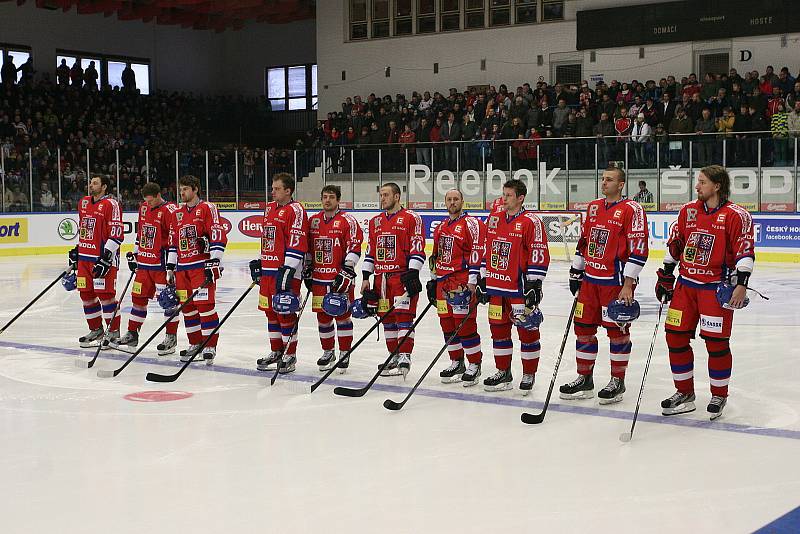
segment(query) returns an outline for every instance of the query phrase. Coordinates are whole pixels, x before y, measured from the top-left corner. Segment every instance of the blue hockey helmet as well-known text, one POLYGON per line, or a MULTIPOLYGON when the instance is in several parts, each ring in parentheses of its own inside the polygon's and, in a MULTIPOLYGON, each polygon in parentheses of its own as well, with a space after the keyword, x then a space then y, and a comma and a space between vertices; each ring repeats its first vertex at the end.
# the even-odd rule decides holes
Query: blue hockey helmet
POLYGON ((640 304, 634 299, 629 306, 624 301, 614 300, 607 306, 607 312, 609 320, 618 324, 629 324, 639 318, 640 314, 640 304))
POLYGON ((369 317, 366 308, 365 303, 363 298, 358 298, 353 301, 351 308, 351 316, 356 319, 363 319, 369 317))
POLYGON ((174 286, 166 286, 159 292, 157 300, 160 307, 167 311, 174 309, 180 305, 180 300, 174 286))
POLYGON ((321 307, 325 313, 332 317, 337 317, 347 313, 350 307, 350 303, 347 295, 341 293, 329 292, 323 298, 321 307))
POLYGON ((297 296, 290 292, 280 292, 273 296, 272 301, 272 308, 276 313, 283 314, 296 313, 300 308, 300 301, 297 296))
POLYGON ((511 311, 510 318, 514 325, 529 330, 535 330, 539 328, 544 319, 543 312, 536 306, 535 308, 525 308, 520 312, 511 311))
MULTIPOLYGON (((716 298, 721 307, 725 309, 738 309, 728 304, 733 294, 735 287, 728 282, 722 282, 718 284, 716 291, 716 298)), ((746 307, 750 302, 749 298, 746 297, 741 307, 742 308, 746 307)))
POLYGON ((454 290, 446 291, 445 296, 447 303, 452 306, 468 306, 470 303, 472 295, 471 291, 466 287, 464 288, 458 288, 454 290))
POLYGON ((66 291, 74 291, 77 287, 77 276, 74 270, 70 272, 70 273, 64 276, 61 280, 62 285, 66 291))

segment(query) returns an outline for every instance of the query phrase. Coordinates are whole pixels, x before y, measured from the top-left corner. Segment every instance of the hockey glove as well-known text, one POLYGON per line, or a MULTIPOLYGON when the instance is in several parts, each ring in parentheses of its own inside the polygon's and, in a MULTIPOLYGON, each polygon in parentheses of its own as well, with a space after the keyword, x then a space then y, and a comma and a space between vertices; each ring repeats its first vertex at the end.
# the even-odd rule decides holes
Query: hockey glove
POLYGON ((419 271, 415 269, 410 269, 401 275, 400 280, 407 292, 409 297, 413 297, 422 292, 422 286, 419 277, 419 271))
POLYGON ((332 291, 338 293, 347 293, 354 282, 356 277, 356 274, 353 268, 349 266, 345 266, 337 273, 332 286, 332 291))
POLYGON ((435 276, 436 268, 435 269, 437 259, 437 255, 431 255, 428 259, 429 267, 431 274, 435 276))
POLYGON ((523 293, 525 300, 525 306, 528 308, 537 308, 543 298, 542 287, 542 280, 525 280, 523 293))
POLYGON ((481 278, 476 287, 476 297, 477 301, 481 304, 488 304, 490 300, 490 297, 487 291, 486 286, 486 278, 481 278))
POLYGON ((668 241, 668 250, 671 257, 676 260, 680 260, 682 256, 685 244, 682 238, 674 234, 668 241))
POLYGON ((314 270, 312 262, 307 262, 304 266, 302 276, 303 283, 307 290, 310 291, 312 290, 313 278, 313 272, 314 270))
POLYGON ((93 269, 93 278, 104 278, 108 273, 112 265, 113 259, 113 253, 105 248, 101 254, 101 255, 97 260, 93 269))
POLYGON ((365 310, 368 316, 373 316, 377 315, 378 309, 378 302, 379 298, 376 292, 368 289, 362 293, 363 301, 365 305, 365 310))
POLYGON ((578 255, 584 256, 586 255, 587 249, 587 240, 584 236, 580 237, 576 247, 576 252, 580 254, 578 255))
POLYGON ((569 287, 571 292, 573 296, 577 294, 581 287, 582 281, 584 277, 584 270, 579 270, 571 267, 569 273, 569 287))
POLYGON ((77 264, 79 259, 78 247, 77 246, 69 251, 68 256, 68 260, 69 264, 68 267, 70 270, 74 270, 77 268, 77 264))
POLYGON ((206 284, 213 284, 216 280, 220 278, 222 274, 222 268, 219 259, 211 259, 205 261, 204 266, 204 270, 205 280, 206 284))
POLYGON ((204 236, 196 238, 196 245, 198 249, 201 253, 208 253, 210 249, 210 246, 208 238, 204 236))
POLYGON ((261 259, 255 259, 250 261, 248 265, 249 267, 252 281, 257 283, 260 281, 261 273, 261 259))
POLYGON ((663 264, 665 265, 657 270, 657 275, 658 279, 655 288, 655 293, 659 302, 666 303, 670 302, 673 296, 675 282, 676 278, 673 273, 675 268, 675 264, 663 264))
POLYGON ((166 281, 167 285, 174 287, 176 283, 176 279, 175 275, 176 265, 168 263, 166 266, 166 281))
POLYGON ((295 277, 296 269, 285 265, 283 265, 278 269, 276 277, 276 293, 291 291, 292 281, 295 277))
POLYGON ((129 270, 132 272, 136 272, 137 268, 138 268, 138 264, 136 256, 133 252, 128 252, 126 255, 126 259, 128 264, 129 270))
POLYGON ((433 279, 427 282, 426 287, 427 296, 429 301, 431 305, 436 306, 437 304, 437 281, 433 279))

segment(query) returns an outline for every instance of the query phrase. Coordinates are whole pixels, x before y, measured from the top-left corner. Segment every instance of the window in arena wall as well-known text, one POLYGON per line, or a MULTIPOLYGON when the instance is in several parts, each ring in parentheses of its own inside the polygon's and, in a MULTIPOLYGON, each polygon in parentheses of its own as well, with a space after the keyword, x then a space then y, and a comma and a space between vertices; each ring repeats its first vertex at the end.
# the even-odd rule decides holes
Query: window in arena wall
POLYGON ((315 109, 317 101, 317 65, 294 65, 292 66, 270 67, 266 69, 266 78, 265 83, 267 95, 272 111, 289 111, 315 109))
POLYGON ((389 0, 373 0, 372 5, 373 9, 372 14, 372 37, 375 38, 390 37, 389 8, 389 0))
POLYGON ((537 0, 515 0, 515 24, 522 24, 533 23, 537 22, 537 0))
POLYGON ((98 76, 98 84, 101 88, 105 84, 112 88, 116 87, 123 88, 122 77, 123 72, 129 65, 135 77, 136 89, 143 95, 149 95, 151 90, 150 75, 150 64, 148 59, 106 55, 88 52, 57 50, 56 61, 56 69, 60 66, 62 60, 66 60, 67 66, 71 68, 77 62, 85 72, 86 68, 94 61, 98 76))
POLYGON ((412 34, 413 30, 412 25, 412 0, 393 0, 394 8, 394 35, 399 36, 412 34))
POLYGON ((350 39, 353 40, 365 39, 368 37, 367 30, 367 0, 350 0, 350 39))
POLYGON ((564 0, 543 0, 542 5, 542 21, 555 21, 564 19, 564 0))
POLYGON ((484 0, 466 0, 465 9, 465 28, 470 29, 485 27, 485 4, 484 0))
MULTIPOLYGON (((15 68, 19 69, 21 65, 25 63, 31 55, 31 50, 27 48, 19 46, 0 43, 0 63, 4 63, 7 54, 13 61, 15 68)), ((21 80, 21 73, 18 69, 16 76, 17 80, 21 80)))
POLYGON ((436 0, 417 0, 417 33, 431 33, 436 32, 436 0))
POLYGON ((510 24, 510 0, 490 0, 490 26, 502 26, 510 24))
POLYGON ((456 31, 461 29, 460 24, 460 0, 440 0, 440 31, 456 31))

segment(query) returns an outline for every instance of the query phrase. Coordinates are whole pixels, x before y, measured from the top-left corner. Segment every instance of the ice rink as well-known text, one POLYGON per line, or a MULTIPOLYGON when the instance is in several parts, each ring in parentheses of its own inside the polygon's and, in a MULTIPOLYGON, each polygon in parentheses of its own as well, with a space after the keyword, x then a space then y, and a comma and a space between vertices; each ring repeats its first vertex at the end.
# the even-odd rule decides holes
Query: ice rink
MULTIPOLYGON (((541 364, 532 396, 522 398, 517 387, 521 374, 516 337, 513 391, 496 393, 439 382, 438 372, 448 364, 446 352, 405 407, 396 413, 381 406, 386 397, 400 401, 444 343, 434 309, 419 325, 410 377, 381 378, 363 398, 338 397, 332 387, 363 385, 386 355, 384 340, 373 336, 353 354, 347 375, 335 374, 312 395, 308 386, 320 376, 315 363, 320 354, 315 317, 309 310, 301 319, 297 372, 268 385, 268 375, 255 371, 255 360, 267 351, 266 323, 254 290, 223 327, 215 366, 194 365, 172 385, 146 382, 145 373, 176 371, 177 356, 157 358, 154 345, 116 378, 97 378, 96 370, 117 368, 128 355, 106 350, 92 370, 76 368, 75 357, 91 358, 95 350, 78 348, 77 338, 88 331, 77 292, 67 293, 58 285, 0 337, 0 519, 2 533, 274 532, 278 533, 571 532, 684 532, 703 533, 800 532, 800 351, 798 339, 800 288, 797 265, 758 264, 750 285, 771 297, 767 302, 751 294, 751 306, 736 314, 732 348, 734 363, 730 398, 723 417, 711 423, 704 408, 709 398, 705 347, 695 340, 697 412, 671 418, 661 417, 659 402, 674 392, 661 325, 633 442, 622 444, 618 436, 630 426, 658 307, 652 292, 658 260, 648 262, 638 294, 644 316, 632 327, 633 349, 624 401, 603 408, 594 400, 572 402, 559 400, 556 392, 543 425, 522 425, 521 412, 540 410, 547 391, 572 300, 567 287, 567 262, 554 263, 544 285, 541 364), (155 391, 184 392, 188 395, 139 395, 163 401, 140 402, 134 394, 155 391)), ((66 261, 62 256, 0 257, 0 318, 3 324, 60 272, 66 261)), ((247 263, 254 253, 230 251, 218 291, 221 316, 250 284, 247 263)), ((608 339, 602 334, 595 378, 596 390, 609 381, 608 339)), ((483 378, 494 372, 485 307, 479 309, 484 355, 483 378)), ((575 378, 574 335, 570 335, 556 385, 575 378)), ((155 302, 143 330, 144 340, 163 320, 155 302)), ((355 321, 355 340, 371 325, 371 320, 355 321)), ((123 265, 117 285, 120 292, 129 274, 123 265)), ((127 297, 123 304, 123 330, 131 303, 127 297)), ((180 346, 186 345, 181 325, 180 346)))

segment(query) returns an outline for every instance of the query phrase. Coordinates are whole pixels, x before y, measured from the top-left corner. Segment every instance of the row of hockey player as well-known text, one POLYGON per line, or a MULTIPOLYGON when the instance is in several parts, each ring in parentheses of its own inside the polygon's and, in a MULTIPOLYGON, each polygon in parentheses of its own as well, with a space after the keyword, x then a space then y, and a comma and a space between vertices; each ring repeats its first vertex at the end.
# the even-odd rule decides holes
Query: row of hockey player
MULTIPOLYGON (((175 353, 178 318, 174 308, 183 303, 184 322, 190 347, 180 355, 184 361, 192 357, 204 339, 219 324, 214 302, 216 281, 221 275, 220 265, 227 239, 215 205, 200 198, 200 180, 193 176, 184 176, 179 181, 181 205, 162 199, 160 185, 150 182, 142 187, 143 200, 139 209, 138 230, 133 251, 126 255, 129 270, 136 273, 131 293, 132 309, 126 333, 120 337, 120 316, 116 313, 116 281, 120 259, 119 250, 124 238, 121 208, 118 201, 108 194, 109 177, 103 175, 91 177, 89 194, 79 202, 79 243, 68 255, 90 332, 78 340, 83 348, 101 343, 103 349, 135 350, 139 342, 138 333, 146 317, 148 301, 157 296, 164 307, 167 319, 166 338, 156 347, 160 355, 175 353)), ((208 365, 214 362, 217 342, 216 334, 206 344, 202 356, 208 365)))

